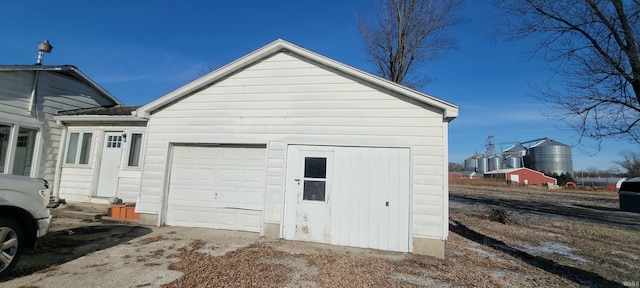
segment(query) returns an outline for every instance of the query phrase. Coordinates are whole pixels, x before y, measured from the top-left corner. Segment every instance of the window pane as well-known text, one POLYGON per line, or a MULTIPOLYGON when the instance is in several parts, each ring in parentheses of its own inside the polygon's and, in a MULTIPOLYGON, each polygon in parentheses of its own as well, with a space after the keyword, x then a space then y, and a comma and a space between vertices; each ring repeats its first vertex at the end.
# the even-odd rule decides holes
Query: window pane
POLYGON ((7 153, 9 142, 9 137, 11 129, 11 126, 4 125, 0 125, 0 173, 5 173, 4 169, 7 157, 7 153))
POLYGON ((305 180, 303 189, 303 200, 320 201, 325 201, 325 187, 326 181, 313 181, 305 180))
POLYGON ((12 174, 17 175, 30 176, 31 172, 32 163, 34 154, 37 131, 36 129, 20 128, 17 140, 15 152, 15 156, 13 165, 12 174))
POLYGON ((65 163, 71 164, 75 164, 76 157, 78 145, 79 135, 79 133, 70 133, 68 146, 67 151, 66 159, 65 163))
POLYGON ((326 158, 319 158, 305 157, 305 165, 304 178, 326 178, 326 158))
POLYGON ((82 142, 79 159, 79 164, 88 164, 91 146, 92 138, 92 133, 83 133, 82 142))
POLYGON ((132 134, 131 137, 129 155, 128 162, 128 166, 136 167, 139 166, 140 152, 141 146, 142 134, 132 134))

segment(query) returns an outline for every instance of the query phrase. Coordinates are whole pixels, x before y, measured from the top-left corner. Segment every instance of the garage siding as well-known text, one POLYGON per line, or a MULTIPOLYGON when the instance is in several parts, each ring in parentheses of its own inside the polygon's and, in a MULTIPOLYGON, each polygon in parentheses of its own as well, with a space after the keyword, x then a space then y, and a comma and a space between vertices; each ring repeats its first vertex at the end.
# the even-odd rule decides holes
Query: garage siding
MULTIPOLYGON (((442 111, 435 111, 416 101, 398 98, 364 84, 359 80, 344 76, 330 69, 301 59, 287 53, 278 53, 152 114, 148 123, 147 145, 141 195, 137 211, 155 214, 159 212, 170 143, 268 143, 265 215, 265 222, 281 223, 286 144, 381 147, 411 147, 412 179, 417 181, 412 188, 415 200, 416 195, 447 195, 442 155, 447 150, 444 142, 442 111)), ((442 239, 443 223, 421 220, 421 216, 413 217, 421 221, 414 222, 412 234, 442 239)), ((422 208, 443 211, 445 202, 441 199, 437 202, 428 202, 436 198, 417 198, 422 208)))

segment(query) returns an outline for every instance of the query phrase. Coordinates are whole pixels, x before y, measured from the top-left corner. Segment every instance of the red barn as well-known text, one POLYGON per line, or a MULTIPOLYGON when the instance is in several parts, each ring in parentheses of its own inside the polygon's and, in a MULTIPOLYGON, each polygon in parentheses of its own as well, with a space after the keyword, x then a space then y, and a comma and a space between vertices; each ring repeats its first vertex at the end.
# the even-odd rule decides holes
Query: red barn
POLYGON ((551 183, 557 186, 557 179, 547 176, 540 172, 527 168, 514 168, 512 169, 500 169, 487 172, 484 174, 485 178, 498 178, 517 183, 528 185, 541 185, 547 183, 551 183))

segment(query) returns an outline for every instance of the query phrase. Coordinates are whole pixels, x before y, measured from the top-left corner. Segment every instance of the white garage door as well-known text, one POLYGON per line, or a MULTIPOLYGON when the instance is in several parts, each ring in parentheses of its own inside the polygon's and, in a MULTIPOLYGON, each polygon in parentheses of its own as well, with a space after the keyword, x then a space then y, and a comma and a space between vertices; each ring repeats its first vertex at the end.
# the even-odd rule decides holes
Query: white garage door
POLYGON ((221 147, 173 146, 166 220, 166 225, 197 227, 259 232, 261 227, 262 203, 265 184, 266 149, 262 147, 241 147, 235 146, 221 147))
POLYGON ((410 209, 410 150, 405 148, 334 147, 292 145, 288 147, 285 228, 285 238, 289 239, 385 250, 408 252, 410 237, 409 221, 410 209))

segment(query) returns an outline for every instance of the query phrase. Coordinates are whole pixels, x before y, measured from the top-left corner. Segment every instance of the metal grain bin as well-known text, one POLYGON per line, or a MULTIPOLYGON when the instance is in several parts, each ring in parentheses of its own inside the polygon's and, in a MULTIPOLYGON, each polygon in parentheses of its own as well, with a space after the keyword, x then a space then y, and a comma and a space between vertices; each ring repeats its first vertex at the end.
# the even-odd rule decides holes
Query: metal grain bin
POLYGON ((464 170, 467 171, 477 171, 477 155, 475 155, 466 159, 465 158, 464 166, 464 170))
POLYGON ((525 166, 531 169, 551 174, 555 173, 559 175, 563 173, 573 173, 572 151, 570 146, 561 143, 552 139, 547 139, 536 144, 530 148, 525 159, 525 166))
POLYGON ((640 177, 636 177, 628 180, 622 183, 619 192, 619 202, 620 210, 624 211, 640 213, 640 177))
POLYGON ((505 168, 508 169, 517 168, 521 168, 522 166, 522 157, 518 156, 510 155, 505 157, 505 168))
POLYGON ((489 165, 489 171, 497 170, 502 168, 502 157, 495 155, 493 156, 492 156, 488 159, 489 165))
POLYGON ((505 150, 502 153, 504 157, 511 156, 517 156, 521 157, 526 155, 528 149, 521 144, 516 144, 505 150))
POLYGON ((488 158, 482 156, 477 159, 477 172, 480 173, 484 173, 488 171, 488 158))

